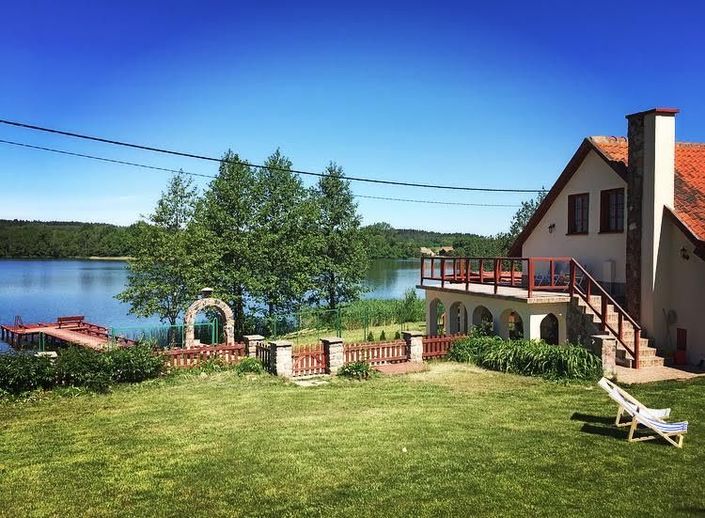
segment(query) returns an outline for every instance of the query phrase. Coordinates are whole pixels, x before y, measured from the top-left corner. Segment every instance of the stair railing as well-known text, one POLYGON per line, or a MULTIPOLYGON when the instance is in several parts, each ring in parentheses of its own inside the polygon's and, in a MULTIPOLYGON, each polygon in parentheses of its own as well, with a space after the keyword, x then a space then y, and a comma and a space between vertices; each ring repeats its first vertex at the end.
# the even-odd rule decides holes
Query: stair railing
POLYGON ((634 361, 634 368, 638 368, 639 364, 641 333, 641 327, 587 271, 575 259, 571 259, 570 266, 570 275, 569 292, 571 297, 576 293, 585 301, 588 307, 599 317, 602 331, 608 330, 616 337, 618 341, 632 357, 634 361), (634 339, 633 344, 627 344, 623 335, 624 319, 631 323, 634 331, 634 339), (613 306, 618 317, 617 329, 614 329, 607 319, 609 303, 613 306), (601 299, 600 309, 594 306, 591 299, 591 295, 599 295, 601 299), (577 279, 579 273, 585 281, 585 288, 581 287, 577 279))

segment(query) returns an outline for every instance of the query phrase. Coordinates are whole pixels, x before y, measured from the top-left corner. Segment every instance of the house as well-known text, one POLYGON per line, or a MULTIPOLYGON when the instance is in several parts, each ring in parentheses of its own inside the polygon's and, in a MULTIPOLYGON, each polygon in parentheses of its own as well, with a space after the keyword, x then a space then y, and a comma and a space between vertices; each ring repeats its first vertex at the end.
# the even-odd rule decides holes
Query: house
POLYGON ((420 247, 420 254, 423 256, 435 256, 435 254, 433 250, 427 247, 420 247))
POLYGON ((705 305, 700 298, 705 292, 705 144, 675 142, 676 109, 658 108, 628 115, 627 137, 591 137, 585 138, 521 234, 512 245, 509 258, 435 258, 422 261, 420 287, 426 290, 428 332, 464 333, 470 325, 484 323, 504 337, 519 336, 545 339, 552 343, 579 342, 591 347, 606 338, 616 342, 616 362, 636 368, 663 364, 663 356, 675 356, 675 360, 701 365, 705 360, 705 327, 698 321, 705 316, 705 305), (439 312, 448 312, 444 331, 436 326, 439 312))

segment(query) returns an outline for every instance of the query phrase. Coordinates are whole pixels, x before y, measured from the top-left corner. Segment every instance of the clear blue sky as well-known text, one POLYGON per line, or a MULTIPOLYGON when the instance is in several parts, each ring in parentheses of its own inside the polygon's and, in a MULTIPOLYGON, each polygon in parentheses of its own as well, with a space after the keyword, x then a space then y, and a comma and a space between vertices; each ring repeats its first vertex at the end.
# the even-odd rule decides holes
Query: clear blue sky
MULTIPOLYGON (((678 139, 705 142, 705 39, 703 35, 703 7, 673 2, 652 8, 643 2, 516 2, 410 2, 200 2, 113 2, 6 2, 2 9, 0 117, 154 145, 219 156, 228 146, 250 161, 260 162, 278 146, 302 169, 321 171, 330 159, 339 162, 350 175, 428 182, 499 187, 538 188, 551 185, 584 136, 594 134, 623 135, 627 129, 624 114, 656 106, 679 106, 678 139)), ((167 179, 166 175, 0 145, 1 218, 74 220, 128 223, 149 212, 167 179)), ((491 233, 506 229, 514 209, 431 206, 360 199, 359 207, 366 223, 385 221, 399 227, 491 233)), ((214 165, 0 127, 0 138, 213 174, 214 165)), ((485 203, 518 203, 525 195, 454 193, 355 184, 354 191, 360 194, 485 203)))

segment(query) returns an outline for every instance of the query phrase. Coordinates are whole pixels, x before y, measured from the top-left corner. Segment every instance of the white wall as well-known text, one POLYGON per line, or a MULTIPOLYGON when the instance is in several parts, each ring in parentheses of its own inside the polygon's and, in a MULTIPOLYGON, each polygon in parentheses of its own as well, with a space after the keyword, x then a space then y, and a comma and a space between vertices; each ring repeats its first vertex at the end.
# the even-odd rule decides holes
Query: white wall
POLYGON ((603 159, 591 150, 581 165, 560 193, 523 245, 522 252, 523 257, 536 256, 566 256, 575 257, 596 279, 607 282, 625 283, 626 233, 610 233, 600 234, 600 194, 602 190, 625 187, 625 229, 626 227, 626 184, 603 159), (568 195, 586 193, 590 193, 589 202, 589 235, 568 235, 568 195), (615 260, 615 279, 609 279, 604 277, 604 260, 615 260), (548 233, 550 224, 555 224, 554 232, 548 233))
POLYGON ((692 243, 669 218, 664 218, 657 275, 654 305, 654 310, 660 317, 655 320, 654 337, 658 346, 665 349, 675 349, 676 341, 676 328, 685 328, 687 332, 687 350, 689 363, 697 365, 705 356, 705 261, 694 254, 692 243), (664 311, 674 310, 677 314, 678 321, 667 330, 664 311), (689 260, 682 259, 680 250, 684 247, 690 255, 689 260))

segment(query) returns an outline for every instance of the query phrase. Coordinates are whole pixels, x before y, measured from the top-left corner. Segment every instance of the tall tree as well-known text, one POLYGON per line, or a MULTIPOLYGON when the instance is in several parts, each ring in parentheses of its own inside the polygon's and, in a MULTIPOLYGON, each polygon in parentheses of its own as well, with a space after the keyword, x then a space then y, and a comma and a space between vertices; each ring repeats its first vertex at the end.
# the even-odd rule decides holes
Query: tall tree
POLYGON ((363 283, 368 265, 363 236, 360 227, 361 222, 349 183, 345 178, 341 167, 332 163, 326 168, 325 175, 319 180, 316 191, 319 209, 319 230, 322 241, 319 259, 317 279, 313 297, 316 302, 323 301, 328 309, 335 309, 342 303, 357 299, 363 290, 363 283))
POLYGON ((526 226, 531 218, 547 195, 547 191, 540 191, 536 197, 527 201, 522 201, 521 206, 512 217, 508 233, 501 233, 497 236, 503 243, 503 247, 506 252, 526 226))
POLYGON ((182 173, 178 173, 170 179, 167 188, 162 194, 153 213, 147 217, 146 221, 136 227, 134 258, 129 261, 127 287, 115 297, 130 304, 130 313, 144 317, 156 315, 164 322, 175 325, 179 317, 195 296, 195 288, 189 276, 191 261, 187 243, 187 227, 192 219, 197 193, 191 179, 182 173))
POLYGON ((254 232, 258 189, 252 168, 242 163, 238 155, 229 150, 223 156, 218 174, 210 184, 197 208, 189 233, 190 245, 194 259, 194 276, 201 285, 213 288, 215 295, 225 300, 233 308, 235 323, 235 333, 239 337, 246 333, 247 304, 256 288, 256 263, 259 259, 253 236, 254 232))
POLYGON ((313 278, 318 248, 317 217, 317 208, 311 192, 305 189, 299 177, 291 172, 292 162, 277 149, 265 162, 265 167, 257 172, 258 198, 254 221, 254 245, 258 251, 258 259, 255 265, 255 289, 257 297, 262 300, 267 316, 271 317, 277 312, 291 310, 303 302, 304 295, 313 288, 313 278))

